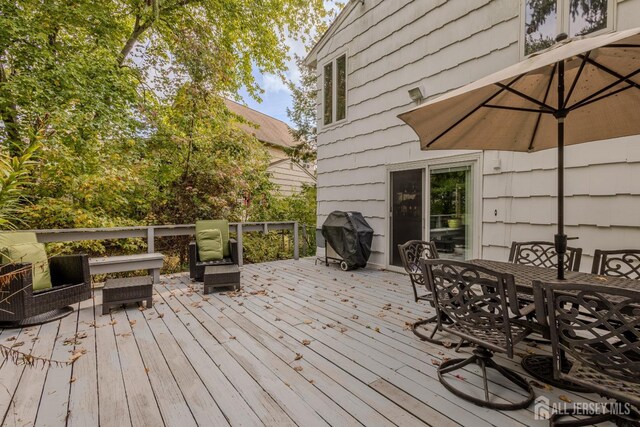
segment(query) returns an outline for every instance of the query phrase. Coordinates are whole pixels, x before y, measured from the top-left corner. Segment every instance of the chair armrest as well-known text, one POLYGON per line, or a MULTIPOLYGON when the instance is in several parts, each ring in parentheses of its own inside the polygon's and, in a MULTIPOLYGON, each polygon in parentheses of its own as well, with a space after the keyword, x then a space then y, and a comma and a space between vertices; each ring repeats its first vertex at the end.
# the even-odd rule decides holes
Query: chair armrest
POLYGON ((11 304, 10 300, 4 301, 6 297, 13 298, 18 298, 17 293, 23 291, 27 296, 31 296, 33 292, 32 281, 32 268, 30 263, 13 263, 0 266, 0 279, 4 285, 0 285, 0 307, 4 303, 11 304))
POLYGON ((51 274, 52 286, 58 286, 72 284, 78 284, 83 283, 90 284, 91 280, 88 259, 90 258, 85 254, 80 255, 72 255, 54 256, 49 259, 49 266, 51 274))
POLYGON ((238 265, 238 242, 234 239, 230 239, 229 241, 231 257, 234 264, 238 265))
POLYGON ((530 314, 535 312, 536 308, 535 303, 530 303, 525 306, 519 309, 519 317, 525 316, 529 316, 530 314))

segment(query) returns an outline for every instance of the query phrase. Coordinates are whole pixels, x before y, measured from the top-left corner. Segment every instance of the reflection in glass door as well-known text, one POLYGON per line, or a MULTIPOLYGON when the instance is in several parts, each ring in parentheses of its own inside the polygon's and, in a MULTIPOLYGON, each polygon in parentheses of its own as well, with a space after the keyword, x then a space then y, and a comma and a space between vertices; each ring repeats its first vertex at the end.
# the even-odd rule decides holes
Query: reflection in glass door
POLYGON ((472 169, 470 165, 451 167, 435 167, 429 169, 429 193, 430 197, 429 222, 429 240, 434 241, 441 258, 463 260, 471 258, 472 250, 472 220, 473 216, 472 205, 473 196, 472 191, 472 169))
POLYGON ((423 221, 424 199, 424 169, 417 169, 413 170, 408 170, 391 172, 391 204, 390 208, 391 236, 390 265, 401 266, 402 264, 397 245, 413 239, 422 240, 423 236, 424 225, 423 221))

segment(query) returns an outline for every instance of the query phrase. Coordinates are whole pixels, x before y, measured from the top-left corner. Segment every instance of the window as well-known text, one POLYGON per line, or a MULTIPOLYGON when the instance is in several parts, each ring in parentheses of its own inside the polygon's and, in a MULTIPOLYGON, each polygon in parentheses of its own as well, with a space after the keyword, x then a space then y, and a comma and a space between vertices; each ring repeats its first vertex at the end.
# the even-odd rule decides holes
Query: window
POLYGON ((326 125, 346 119, 346 55, 342 55, 324 66, 323 73, 323 123, 326 125))
POLYGON ((549 47, 554 44, 556 35, 564 32, 571 37, 581 36, 609 29, 612 25, 612 10, 615 0, 524 0, 524 56, 528 55, 549 47))

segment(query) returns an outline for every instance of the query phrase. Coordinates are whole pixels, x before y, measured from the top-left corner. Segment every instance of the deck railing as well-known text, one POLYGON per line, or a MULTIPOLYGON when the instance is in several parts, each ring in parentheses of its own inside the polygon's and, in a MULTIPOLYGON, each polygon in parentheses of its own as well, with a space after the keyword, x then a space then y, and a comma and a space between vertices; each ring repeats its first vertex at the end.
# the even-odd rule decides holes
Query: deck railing
MULTIPOLYGON (((131 238, 146 238, 149 253, 155 252, 155 237, 195 236, 195 224, 180 224, 178 225, 161 225, 103 228, 52 229, 29 230, 36 233, 39 242, 43 243, 116 239, 131 238)), ((261 232, 266 234, 270 231, 285 230, 293 230, 293 256, 295 260, 299 259, 299 226, 297 221, 284 222, 251 222, 229 223, 230 232, 235 233, 238 244, 238 255, 240 267, 243 261, 243 232, 261 232)))

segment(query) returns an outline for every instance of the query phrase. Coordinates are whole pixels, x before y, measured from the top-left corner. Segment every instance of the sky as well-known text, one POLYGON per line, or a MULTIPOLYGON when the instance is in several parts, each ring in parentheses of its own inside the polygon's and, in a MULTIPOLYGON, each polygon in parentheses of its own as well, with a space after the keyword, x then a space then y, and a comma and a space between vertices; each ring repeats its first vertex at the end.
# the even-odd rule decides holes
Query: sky
MULTIPOLYGON (((292 124, 287 116, 286 109, 291 106, 291 94, 290 90, 280 77, 269 73, 261 74, 258 69, 254 67, 253 74, 260 87, 265 91, 261 96, 263 102, 259 103, 249 95, 245 89, 240 90, 240 95, 245 103, 251 108, 283 121, 291 126, 292 124)), ((299 84, 300 74, 294 59, 294 54, 304 57, 306 54, 306 49, 303 43, 299 41, 290 38, 286 41, 290 50, 289 55, 291 59, 287 63, 288 70, 285 73, 288 79, 297 84, 299 84)))
MULTIPOLYGON (((265 91, 261 96, 263 102, 259 103, 249 96, 246 90, 241 90, 240 94, 247 106, 268 115, 283 121, 291 126, 292 124, 287 115, 286 110, 291 107, 291 92, 285 83, 277 76, 270 74, 262 74, 254 67, 253 74, 261 88, 265 91)), ((303 57, 307 55, 307 50, 302 42, 289 37, 286 42, 290 49, 289 53, 290 59, 287 63, 288 71, 284 72, 287 78, 297 84, 299 84, 300 74, 294 59, 294 54, 303 57)), ((339 9, 348 1, 344 0, 325 0, 325 7, 328 9, 339 9)))

